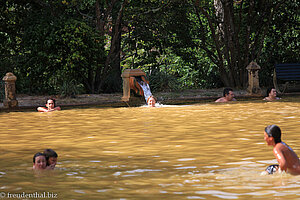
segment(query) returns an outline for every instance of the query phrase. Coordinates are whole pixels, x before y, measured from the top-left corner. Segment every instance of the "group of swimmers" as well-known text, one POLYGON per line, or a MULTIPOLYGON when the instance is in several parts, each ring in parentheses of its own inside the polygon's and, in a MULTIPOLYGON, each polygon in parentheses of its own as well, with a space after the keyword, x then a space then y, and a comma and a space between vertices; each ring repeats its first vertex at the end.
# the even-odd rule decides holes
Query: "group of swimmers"
POLYGON ((56 152, 52 149, 45 149, 43 153, 39 152, 34 155, 33 158, 33 169, 36 170, 43 170, 48 169, 52 170, 55 168, 57 161, 58 156, 56 152))
MULTIPOLYGON (((216 102, 221 102, 238 101, 234 98, 235 96, 235 95, 232 89, 230 88, 225 88, 223 91, 223 97, 220 98, 215 101, 216 102)), ((266 97, 262 100, 269 101, 273 101, 278 100, 281 98, 277 97, 277 93, 275 88, 269 87, 271 88, 268 88, 266 92, 266 97)))
MULTIPOLYGON (((60 110, 62 109, 60 107, 55 105, 55 99, 48 99, 45 105, 45 107, 39 107, 36 109, 40 112, 50 112, 60 110)), ((216 102, 222 102, 237 101, 234 97, 236 96, 231 88, 225 88, 223 91, 223 97, 220 98, 215 101, 216 102)), ((281 98, 277 97, 276 89, 274 88, 271 88, 267 89, 267 94, 265 98, 262 100, 271 101, 272 101, 280 99, 281 98)), ((148 107, 155 107, 156 105, 157 99, 153 96, 149 96, 147 100, 147 103, 148 107)))
MULTIPOLYGON (((39 107, 38 106, 37 111, 42 112, 49 112, 61 110, 61 108, 55 104, 55 99, 49 98, 51 99, 48 99, 45 105, 45 107, 39 107)), ((154 107, 157 105, 155 105, 157 100, 154 96, 150 96, 149 98, 148 96, 147 103, 149 107, 154 107)))
MULTIPOLYGON (((273 146, 273 152, 278 162, 278 164, 268 166, 265 171, 270 174, 283 171, 295 175, 300 175, 300 162, 299 158, 292 148, 285 143, 281 141, 281 129, 276 125, 270 125, 265 128, 264 135, 264 139, 269 146, 273 146)), ((43 170, 46 169, 54 169, 57 162, 57 158, 58 156, 54 150, 50 149, 46 149, 43 153, 36 153, 33 158, 33 169, 43 170)), ((219 98, 214 102, 223 102, 236 101, 234 93, 231 88, 225 88, 223 92, 223 97, 219 98)), ((49 112, 59 110, 62 108, 55 106, 55 99, 48 99, 45 107, 39 107, 37 111, 44 112, 49 112)), ((281 99, 277 95, 275 88, 268 88, 266 97, 262 100, 271 101, 281 99)), ((157 101, 154 96, 150 96, 147 100, 148 107, 155 107, 156 101, 157 101)))
MULTIPOLYGON (((292 148, 287 145, 286 143, 282 142, 281 137, 281 129, 276 125, 270 125, 265 128, 264 135, 264 139, 269 146, 273 146, 273 152, 278 162, 278 164, 268 166, 265 171, 269 174, 272 174, 276 172, 280 172, 284 171, 291 174, 296 175, 300 175, 300 162, 299 158, 292 148)), ((223 92, 223 97, 219 98, 214 102, 223 102, 236 101, 234 93, 231 88, 225 88, 223 92)), ((276 88, 268 88, 266 92, 266 97, 262 100, 269 101, 275 101, 281 99, 277 95, 276 88)))
MULTIPOLYGON (((223 102, 238 101, 235 98, 235 93, 234 95, 233 89, 229 88, 225 88, 223 91, 223 97, 218 98, 215 102, 223 102)), ((275 88, 268 88, 266 92, 266 97, 262 100, 269 101, 273 101, 278 100, 281 98, 277 97, 277 93, 275 88)), ((156 99, 154 96, 150 96, 147 101, 148 106, 151 107, 155 107, 156 99)))

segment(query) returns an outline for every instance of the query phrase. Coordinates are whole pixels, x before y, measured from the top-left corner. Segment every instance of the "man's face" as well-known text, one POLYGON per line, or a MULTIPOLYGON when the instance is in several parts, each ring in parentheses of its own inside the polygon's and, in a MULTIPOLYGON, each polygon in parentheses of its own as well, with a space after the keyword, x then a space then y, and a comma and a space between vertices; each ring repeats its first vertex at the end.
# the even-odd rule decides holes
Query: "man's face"
POLYGON ((229 94, 225 95, 226 99, 229 101, 231 101, 235 96, 233 92, 234 91, 229 91, 229 94))

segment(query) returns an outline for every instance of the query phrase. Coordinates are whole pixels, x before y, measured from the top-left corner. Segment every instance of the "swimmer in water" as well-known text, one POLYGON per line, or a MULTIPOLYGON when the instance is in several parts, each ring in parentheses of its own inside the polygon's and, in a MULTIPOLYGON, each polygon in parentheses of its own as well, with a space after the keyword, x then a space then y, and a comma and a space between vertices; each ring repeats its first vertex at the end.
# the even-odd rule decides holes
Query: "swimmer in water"
POLYGON ((234 101, 238 101, 234 98, 235 96, 233 90, 230 88, 225 88, 223 91, 223 97, 220 98, 215 101, 216 102, 225 102, 234 101))
POLYGON ((149 96, 151 97, 148 97, 147 101, 148 107, 155 107, 156 102, 156 98, 153 96, 149 96))
POLYGON ((55 99, 48 99, 45 105, 47 107, 39 107, 36 109, 40 112, 50 112, 60 110, 62 109, 58 106, 59 107, 55 107, 55 99))
POLYGON ((264 137, 264 139, 269 146, 273 146, 273 152, 278 162, 278 165, 273 165, 269 166, 266 170, 268 173, 272 173, 275 171, 284 171, 293 175, 300 175, 300 161, 297 155, 293 150, 291 147, 290 147, 285 143, 281 141, 281 130, 278 126, 274 125, 270 125, 265 128, 264 137))
POLYGON ((47 164, 46 163, 46 168, 49 169, 54 169, 56 165, 57 161, 58 154, 57 156, 57 154, 54 150, 50 149, 45 149, 43 153, 45 155, 47 164))
POLYGON ((36 170, 42 170, 46 169, 46 159, 45 154, 39 152, 35 154, 33 158, 33 169, 36 170))
POLYGON ((277 94, 276 89, 271 87, 272 88, 268 88, 266 92, 266 97, 262 100, 269 101, 273 101, 278 100, 281 98, 277 97, 277 94))

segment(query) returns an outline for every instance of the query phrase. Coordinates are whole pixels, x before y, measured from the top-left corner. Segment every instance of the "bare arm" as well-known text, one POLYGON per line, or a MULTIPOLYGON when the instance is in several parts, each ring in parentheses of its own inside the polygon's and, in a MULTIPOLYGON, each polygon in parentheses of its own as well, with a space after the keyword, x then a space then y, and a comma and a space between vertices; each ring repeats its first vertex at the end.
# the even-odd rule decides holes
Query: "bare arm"
POLYGON ((36 109, 40 112, 50 112, 58 110, 62 110, 61 109, 60 107, 56 107, 52 109, 48 110, 47 108, 43 107, 39 107, 36 109))
POLYGON ((273 151, 276 158, 279 164, 279 166, 282 171, 286 171, 287 169, 287 162, 280 147, 274 147, 274 150, 273 151))
POLYGON ((37 111, 42 112, 47 112, 49 110, 47 108, 43 107, 39 107, 38 106, 37 111))
POLYGON ((60 110, 62 109, 58 106, 59 107, 56 107, 52 110, 60 110))

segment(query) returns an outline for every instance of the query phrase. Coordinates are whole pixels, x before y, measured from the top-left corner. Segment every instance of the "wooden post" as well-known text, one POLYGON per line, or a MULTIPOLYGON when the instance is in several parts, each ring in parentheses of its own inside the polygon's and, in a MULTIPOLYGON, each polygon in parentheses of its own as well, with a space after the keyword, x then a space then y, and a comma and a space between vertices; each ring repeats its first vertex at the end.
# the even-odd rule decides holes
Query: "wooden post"
POLYGON ((258 72, 261 68, 256 62, 252 61, 247 67, 246 69, 248 70, 248 86, 247 90, 251 95, 255 94, 256 95, 261 95, 262 93, 261 89, 259 85, 259 77, 258 72))
POLYGON ((3 77, 3 81, 5 82, 5 100, 3 102, 4 107, 7 108, 13 108, 18 106, 18 101, 16 99, 16 94, 15 83, 17 79, 17 78, 13 73, 9 72, 5 74, 7 75, 3 77))

